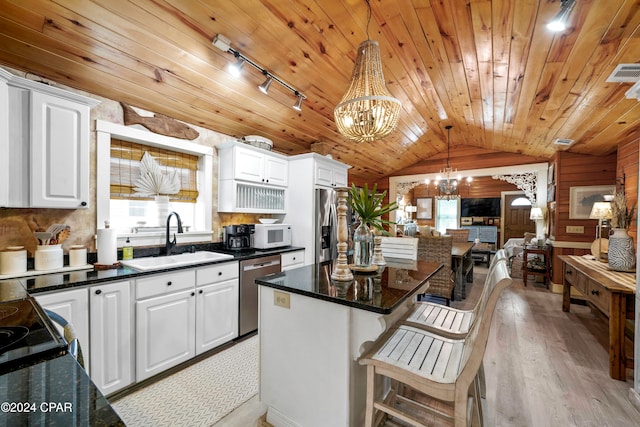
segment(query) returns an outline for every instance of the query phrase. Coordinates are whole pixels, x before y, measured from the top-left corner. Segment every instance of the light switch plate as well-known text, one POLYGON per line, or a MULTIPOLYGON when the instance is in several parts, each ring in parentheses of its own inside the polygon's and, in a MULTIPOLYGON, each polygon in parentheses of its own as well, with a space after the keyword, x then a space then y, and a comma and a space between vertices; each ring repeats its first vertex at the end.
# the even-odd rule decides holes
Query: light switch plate
POLYGON ((584 234, 584 226, 566 226, 566 231, 567 233, 580 234, 584 234))
POLYGON ((285 308, 289 309, 290 307, 290 294, 285 292, 278 291, 274 291, 274 305, 285 308))

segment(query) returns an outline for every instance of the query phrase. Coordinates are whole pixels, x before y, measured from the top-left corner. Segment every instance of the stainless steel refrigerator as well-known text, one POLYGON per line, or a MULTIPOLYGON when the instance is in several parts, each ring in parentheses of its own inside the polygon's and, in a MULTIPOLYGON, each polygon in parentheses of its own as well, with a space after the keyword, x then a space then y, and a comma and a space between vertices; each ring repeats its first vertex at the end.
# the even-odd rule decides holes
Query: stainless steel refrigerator
MULTIPOLYGON (((332 189, 315 189, 316 210, 315 225, 315 246, 316 262, 321 263, 337 259, 337 200, 336 191, 332 189)), ((349 232, 351 236, 350 230, 352 222, 351 208, 347 212, 347 225, 349 232)))

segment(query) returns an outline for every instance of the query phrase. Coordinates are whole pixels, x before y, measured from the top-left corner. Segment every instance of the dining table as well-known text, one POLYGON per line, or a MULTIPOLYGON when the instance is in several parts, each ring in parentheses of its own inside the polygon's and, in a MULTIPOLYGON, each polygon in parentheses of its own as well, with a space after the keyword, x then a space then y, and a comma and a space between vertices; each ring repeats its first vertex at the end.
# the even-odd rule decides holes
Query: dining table
POLYGON ((472 254, 472 249, 474 246, 474 242, 453 242, 451 251, 452 253, 452 270, 454 271, 455 283, 453 297, 454 300, 461 300, 466 298, 466 283, 470 283, 473 282, 473 268, 474 264, 472 254))

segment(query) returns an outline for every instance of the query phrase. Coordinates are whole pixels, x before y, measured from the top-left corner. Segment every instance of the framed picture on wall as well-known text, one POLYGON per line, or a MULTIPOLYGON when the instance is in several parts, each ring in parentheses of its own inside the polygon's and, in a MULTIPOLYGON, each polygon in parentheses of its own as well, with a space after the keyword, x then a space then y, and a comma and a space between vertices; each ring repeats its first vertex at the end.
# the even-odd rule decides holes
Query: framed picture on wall
POLYGON ((433 219, 433 198, 417 198, 416 201, 417 210, 416 219, 422 219, 429 220, 433 219))
POLYGON ((602 186, 588 186, 570 187, 569 214, 569 219, 589 219, 590 212, 594 203, 600 201, 604 201, 604 195, 613 194, 616 185, 604 185, 602 186))

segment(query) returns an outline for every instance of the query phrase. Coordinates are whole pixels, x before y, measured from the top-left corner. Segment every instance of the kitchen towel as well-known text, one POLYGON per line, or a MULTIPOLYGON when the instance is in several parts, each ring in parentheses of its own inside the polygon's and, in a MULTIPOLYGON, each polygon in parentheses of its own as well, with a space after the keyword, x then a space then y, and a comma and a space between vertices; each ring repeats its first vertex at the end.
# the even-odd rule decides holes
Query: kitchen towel
POLYGON ((97 252, 98 264, 109 265, 115 264, 117 261, 117 235, 115 229, 107 228, 102 229, 97 229, 97 252))

